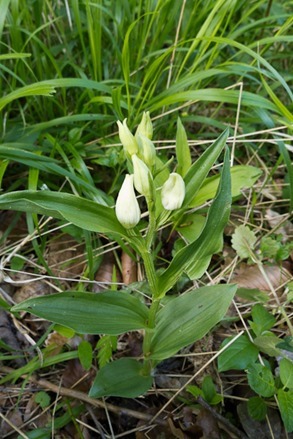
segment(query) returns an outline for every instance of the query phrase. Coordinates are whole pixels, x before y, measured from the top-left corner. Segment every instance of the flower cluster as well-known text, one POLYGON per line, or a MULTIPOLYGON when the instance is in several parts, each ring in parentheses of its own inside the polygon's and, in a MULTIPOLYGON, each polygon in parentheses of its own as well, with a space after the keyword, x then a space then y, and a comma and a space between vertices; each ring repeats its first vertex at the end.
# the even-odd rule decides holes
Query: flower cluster
MULTIPOLYGON (((148 205, 154 194, 153 173, 155 169, 156 159, 156 152, 155 147, 152 141, 153 128, 149 112, 145 112, 134 136, 129 129, 127 125, 127 118, 122 122, 118 121, 119 137, 124 149, 126 155, 131 161, 133 169, 133 174, 127 174, 122 185, 117 198, 115 207, 116 215, 119 221, 125 228, 129 229, 135 227, 140 220, 141 214, 140 209, 135 194, 134 187, 137 192, 145 197, 148 205)), ((164 208, 169 211, 178 209, 182 206, 185 195, 185 185, 181 175, 173 171, 161 189, 161 201, 164 208)))

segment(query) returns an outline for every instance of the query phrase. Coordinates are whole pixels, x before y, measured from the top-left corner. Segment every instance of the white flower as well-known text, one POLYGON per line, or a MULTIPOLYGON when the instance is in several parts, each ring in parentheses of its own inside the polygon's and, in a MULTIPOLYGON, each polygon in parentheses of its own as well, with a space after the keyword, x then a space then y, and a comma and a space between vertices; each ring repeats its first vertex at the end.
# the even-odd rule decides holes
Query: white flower
POLYGON ((139 148, 139 153, 143 160, 147 165, 150 169, 151 168, 155 165, 156 157, 156 152, 155 147, 152 141, 144 135, 139 133, 136 137, 138 142, 139 148))
POLYGON ((123 124, 119 121, 117 121, 119 132, 119 137, 125 151, 131 156, 132 154, 136 154, 138 151, 138 145, 137 141, 133 135, 130 131, 127 125, 127 119, 124 119, 123 124))
POLYGON ((153 127, 149 113, 150 112, 144 112, 140 123, 137 128, 136 132, 136 136, 139 134, 141 134, 148 138, 149 139, 151 139, 153 134, 153 127))
POLYGON ((134 184, 135 188, 140 194, 146 196, 144 197, 149 197, 151 193, 150 182, 151 175, 149 170, 145 163, 134 154, 133 153, 132 158, 134 177, 134 184))
POLYGON ((170 173, 168 180, 164 184, 161 191, 161 199, 163 207, 167 210, 175 210, 181 207, 184 200, 185 194, 185 186, 184 182, 182 178, 179 174, 175 173, 170 173))
POLYGON ((122 185, 117 198, 116 203, 115 209, 117 218, 122 225, 127 229, 133 228, 137 225, 140 220, 141 213, 135 194, 134 190, 133 183, 134 176, 127 174, 122 185))

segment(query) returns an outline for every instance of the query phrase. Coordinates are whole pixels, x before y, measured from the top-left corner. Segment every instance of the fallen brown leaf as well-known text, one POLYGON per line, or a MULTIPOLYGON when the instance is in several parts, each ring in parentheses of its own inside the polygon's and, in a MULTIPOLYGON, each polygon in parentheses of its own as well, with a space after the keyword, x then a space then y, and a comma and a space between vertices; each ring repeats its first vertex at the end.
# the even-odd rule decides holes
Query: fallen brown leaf
MULTIPOLYGON (((239 287, 249 288, 253 289, 256 288, 262 291, 270 291, 270 288, 266 280, 256 265, 250 266, 246 264, 242 264, 239 270, 237 270, 235 275, 233 278, 233 282, 237 283, 239 287)), ((277 265, 273 265, 269 266, 265 265, 263 267, 267 277, 272 285, 274 289, 278 289, 283 284, 291 279, 291 276, 288 270, 277 265)))

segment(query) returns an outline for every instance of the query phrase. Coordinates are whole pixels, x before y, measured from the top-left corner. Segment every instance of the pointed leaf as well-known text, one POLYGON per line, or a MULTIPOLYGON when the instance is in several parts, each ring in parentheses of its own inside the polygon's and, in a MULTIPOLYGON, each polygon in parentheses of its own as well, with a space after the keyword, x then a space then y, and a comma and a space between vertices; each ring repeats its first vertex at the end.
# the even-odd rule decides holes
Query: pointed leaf
POLYGON ((267 410, 267 406, 263 399, 257 396, 249 398, 249 399, 247 403, 247 407, 248 411, 249 414, 252 419, 261 421, 266 418, 267 410))
POLYGON ((192 343, 201 338, 219 322, 224 316, 237 289, 237 285, 214 285, 216 286, 203 287, 180 296, 172 300, 158 313, 156 326, 151 344, 150 353, 151 358, 158 360, 162 360, 170 357, 184 347, 192 343))
POLYGON ((151 387, 153 378, 149 375, 144 375, 142 365, 136 360, 129 358, 122 358, 111 363, 106 364, 98 373, 95 379, 92 387, 88 395, 93 398, 99 398, 103 396, 114 396, 130 398, 134 398, 143 394, 151 387))
POLYGON ((274 379, 272 372, 269 368, 258 363, 254 363, 256 364, 251 364, 247 371, 248 382, 251 388, 259 395, 265 397, 269 397, 273 396, 276 391, 274 379))
POLYGON ((293 362, 288 359, 284 358, 280 361, 279 365, 280 367, 280 376, 283 386, 291 390, 293 390, 293 362))
POLYGON ((216 140, 199 158, 189 169, 187 173, 184 178, 186 189, 186 193, 183 206, 189 206, 191 202, 200 188, 212 166, 219 156, 224 147, 230 130, 226 129, 216 140))
POLYGON ((293 430, 293 390, 285 391, 283 389, 279 389, 278 392, 277 397, 280 411, 283 422, 288 433, 291 433, 293 430))
POLYGON ((230 176, 229 153, 227 149, 226 151, 221 180, 217 196, 210 208, 204 228, 198 239, 188 245, 177 253, 168 267, 159 278, 158 289, 160 296, 163 296, 177 281, 185 270, 189 277, 193 279, 200 277, 207 268, 213 254, 219 251, 222 247, 222 239, 223 230, 229 218, 231 204, 230 181, 230 176))
POLYGON ((191 166, 192 163, 191 158, 190 149, 188 144, 186 132, 180 118, 178 118, 177 121, 176 145, 176 152, 177 160, 178 164, 177 171, 183 178, 191 166))
POLYGON ((81 187, 89 191, 94 194, 95 200, 104 205, 106 205, 105 201, 107 198, 106 194, 78 176, 74 174, 65 168, 58 164, 57 160, 28 151, 24 149, 28 147, 28 145, 14 144, 20 148, 13 147, 9 144, 4 144, 0 146, 0 158, 11 160, 21 163, 31 168, 38 169, 50 174, 55 174, 63 176, 67 178, 71 181, 77 184, 81 187))
POLYGON ((11 312, 26 311, 53 322, 69 327, 79 333, 96 334, 106 334, 115 335, 134 330, 142 329, 146 327, 146 321, 148 317, 148 309, 140 300, 135 297, 123 292, 109 291, 97 294, 73 291, 45 296, 42 296, 29 299, 12 307, 11 312))
MULTIPOLYGON (((226 350, 222 352, 218 358, 218 366, 219 372, 221 372, 233 369, 238 370, 243 370, 250 364, 256 361, 258 357, 259 350, 254 345, 244 333, 234 341, 226 350)), ((221 347, 224 347, 228 342, 232 340, 233 336, 232 338, 228 338, 223 342, 221 347)))
POLYGON ((6 209, 40 214, 54 217, 60 219, 64 219, 72 223, 77 226, 87 230, 103 233, 117 233, 125 237, 127 233, 117 219, 115 214, 114 209, 80 197, 71 194, 51 191, 18 191, 0 195, 0 209, 6 209))
MULTIPOLYGON (((262 171, 256 167, 245 165, 237 165, 230 168, 231 175, 231 191, 232 197, 236 197, 241 195, 241 190, 245 188, 251 188, 258 179, 262 173, 262 171)), ((203 204, 207 201, 214 198, 218 188, 220 179, 220 175, 215 175, 205 179, 202 185, 197 193, 190 203, 190 207, 194 207, 199 206, 203 204)))

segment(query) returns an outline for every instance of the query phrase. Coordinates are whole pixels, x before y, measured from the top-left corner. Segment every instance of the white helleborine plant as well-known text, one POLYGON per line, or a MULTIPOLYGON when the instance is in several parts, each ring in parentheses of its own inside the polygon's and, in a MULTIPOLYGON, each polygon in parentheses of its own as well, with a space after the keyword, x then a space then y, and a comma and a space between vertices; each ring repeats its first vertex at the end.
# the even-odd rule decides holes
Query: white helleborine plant
POLYGON ((127 125, 127 119, 124 119, 122 124, 120 121, 117 121, 119 132, 119 137, 122 144, 126 153, 127 153, 131 156, 133 154, 137 154, 138 152, 138 144, 136 139, 129 129, 127 125))
POLYGON ((122 185, 117 197, 115 209, 117 218, 122 225, 127 229, 133 228, 137 225, 140 220, 141 214, 139 206, 135 195, 133 183, 134 177, 135 176, 127 174, 122 185))
POLYGON ((174 210, 179 209, 182 205, 184 200, 185 194, 185 184, 182 178, 179 174, 175 173, 170 173, 169 177, 162 187, 161 194, 161 199, 163 207, 167 210, 174 210))
POLYGON ((140 159, 138 158, 136 154, 132 154, 132 158, 134 177, 134 185, 137 192, 146 197, 149 197, 151 193, 150 182, 151 175, 149 169, 145 163, 140 159))

